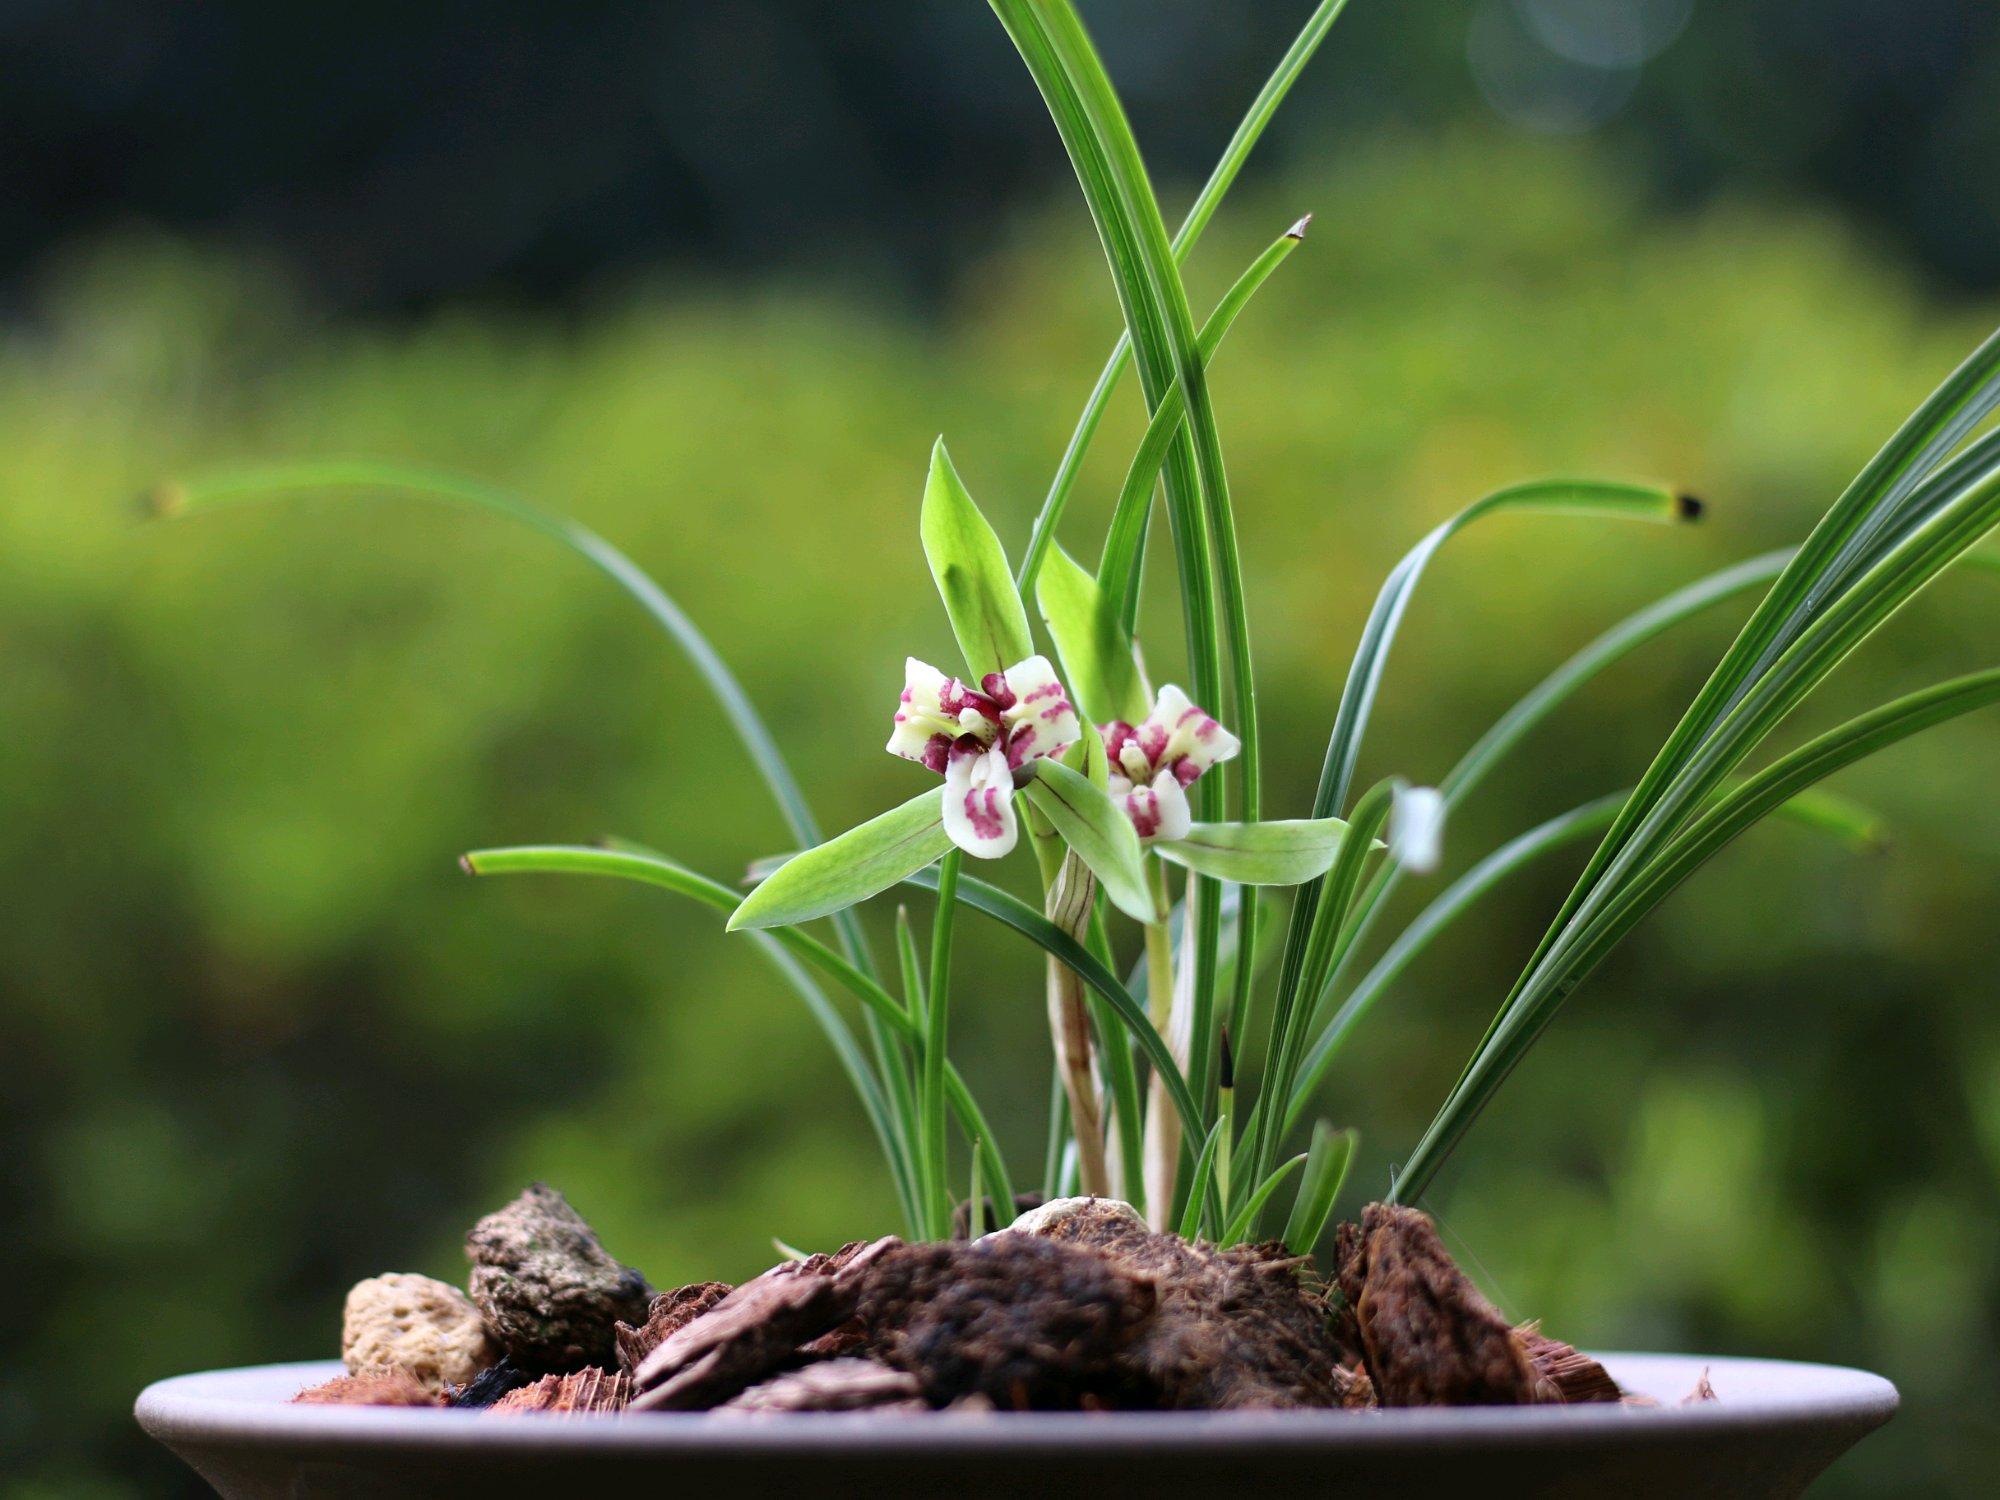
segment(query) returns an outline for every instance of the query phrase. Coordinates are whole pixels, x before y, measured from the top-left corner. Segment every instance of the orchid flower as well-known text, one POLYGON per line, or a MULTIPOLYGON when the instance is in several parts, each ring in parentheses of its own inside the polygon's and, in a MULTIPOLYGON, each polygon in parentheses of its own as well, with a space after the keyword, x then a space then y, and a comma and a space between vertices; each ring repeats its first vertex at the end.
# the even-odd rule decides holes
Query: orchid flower
POLYGON ((1186 839, 1192 827, 1192 813, 1185 789, 1213 765, 1236 756, 1241 742, 1175 685, 1160 687, 1151 711, 1138 727, 1117 720, 1101 728, 1109 765, 1109 791, 1121 800, 1142 841, 1186 839))
POLYGON ((1036 654, 1001 672, 986 674, 977 690, 915 658, 907 658, 905 682, 887 751, 922 764, 946 777, 943 824, 953 843, 976 858, 997 859, 1013 850, 1019 831, 1011 796, 1035 760, 1060 755, 1081 736, 1078 717, 1049 660, 1036 654))

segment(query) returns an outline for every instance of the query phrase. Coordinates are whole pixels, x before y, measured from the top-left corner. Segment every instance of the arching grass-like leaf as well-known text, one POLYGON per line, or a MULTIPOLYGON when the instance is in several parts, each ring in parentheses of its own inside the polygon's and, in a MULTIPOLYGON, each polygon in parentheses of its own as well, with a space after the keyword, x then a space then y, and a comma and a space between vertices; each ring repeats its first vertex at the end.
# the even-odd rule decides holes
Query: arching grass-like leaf
MULTIPOLYGON (((1151 417, 1119 492, 1101 555, 1098 582, 1127 633, 1135 630, 1144 547, 1153 492, 1168 452, 1187 411, 1181 386, 1172 386, 1151 417)), ((1198 335, 1197 346, 1204 365, 1210 362, 1238 315, 1258 289, 1302 241, 1310 215, 1291 226, 1248 267, 1219 302, 1198 335)))
POLYGON ((729 920, 729 930, 791 926, 842 910, 903 880, 914 871, 933 863, 952 846, 943 825, 943 789, 939 786, 828 841, 801 852, 777 868, 742 901, 729 920))
POLYGON ((1315 884, 1301 887, 1298 902, 1308 908, 1303 923, 1302 957, 1296 980, 1288 987, 1282 979, 1272 1020, 1268 1063, 1263 1083, 1251 1162, 1252 1174, 1262 1174, 1269 1168, 1282 1134, 1281 1102, 1288 1097, 1303 1049, 1308 1015, 1300 997, 1315 995, 1354 933, 1348 918, 1367 861, 1389 817, 1398 783, 1387 779, 1375 785, 1356 802, 1328 875, 1315 884))
POLYGON ((975 682, 987 674, 1001 672, 1034 654, 1029 623, 998 537, 963 485, 940 437, 934 447, 922 505, 920 524, 923 546, 956 637, 975 682))
MULTIPOLYGON (((1784 548, 1732 565, 1660 598, 1607 629, 1543 679, 1490 726, 1437 784, 1448 812, 1459 806, 1484 780, 1491 770, 1535 729, 1598 675, 1665 631, 1710 608, 1775 579, 1794 552, 1784 548)), ((1389 863, 1376 874, 1358 905, 1356 941, 1348 948, 1347 959, 1357 954, 1376 917, 1404 876, 1399 867, 1389 863)), ((1316 1008, 1325 1002, 1327 991, 1340 982, 1345 962, 1328 975, 1327 987, 1313 1002, 1316 1008)))
MULTIPOLYGON (((1568 922, 1514 989, 1464 1072, 1398 1177, 1394 1193, 1405 1202, 1422 1192, 1446 1158, 1566 1000, 1631 928, 1703 863, 1751 825, 1830 773, 1929 727, 2000 700, 2000 668, 1964 677, 1906 696, 1820 736, 1777 761, 1717 801, 1634 872, 1608 888, 1583 919, 1568 922)), ((1815 631, 1807 630, 1793 649, 1812 644, 1815 631)))
MULTIPOLYGON (((1175 235, 1171 249, 1176 259, 1185 262, 1268 124, 1343 9, 1347 0, 1321 0, 1256 96, 1175 235)), ((1083 460, 1099 426, 1110 397, 1131 361, 1130 332, 1120 335, 1084 406, 1035 523, 1017 582, 1024 595, 1031 591, 1070 497, 1083 460)))
MULTIPOLYGON (((413 466, 372 461, 315 461, 221 472, 163 486, 153 496, 156 511, 164 517, 194 516, 213 507, 283 495, 359 490, 460 505, 508 519, 561 544, 605 575, 641 607, 686 657, 709 688, 757 768, 794 837, 802 847, 820 843, 822 834, 774 737, 742 687, 707 638, 664 589, 626 555, 592 530, 483 481, 413 466)), ((865 970, 873 968, 859 923, 845 912, 835 920, 848 957, 865 970)))
MULTIPOLYGON (((619 879, 665 889, 727 914, 737 909, 739 897, 729 886, 684 867, 659 852, 625 840, 617 847, 550 845, 486 849, 465 854, 460 862, 469 873, 482 876, 513 874, 565 874, 619 879)), ((767 938, 840 984, 896 1036, 920 1045, 923 1034, 917 1022, 880 984, 826 944, 794 928, 781 928, 750 934, 768 952, 767 938)), ((1011 1202, 1012 1183, 992 1130, 957 1070, 947 1062, 944 1081, 948 1100, 968 1139, 979 1141, 987 1176, 1011 1202)))

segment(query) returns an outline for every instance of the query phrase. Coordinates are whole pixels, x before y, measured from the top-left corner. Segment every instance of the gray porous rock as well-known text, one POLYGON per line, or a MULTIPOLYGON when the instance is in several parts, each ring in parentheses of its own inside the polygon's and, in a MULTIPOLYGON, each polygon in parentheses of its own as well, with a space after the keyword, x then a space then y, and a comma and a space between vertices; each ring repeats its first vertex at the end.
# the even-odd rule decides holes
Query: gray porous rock
POLYGON ((642 1274, 619 1263, 605 1251, 594 1232, 557 1191, 537 1182, 504 1208, 479 1220, 467 1238, 466 1249, 473 1266, 469 1288, 491 1338, 519 1368, 536 1374, 563 1373, 589 1366, 614 1367, 617 1356, 614 1331, 619 1323, 644 1324, 652 1292, 642 1274))

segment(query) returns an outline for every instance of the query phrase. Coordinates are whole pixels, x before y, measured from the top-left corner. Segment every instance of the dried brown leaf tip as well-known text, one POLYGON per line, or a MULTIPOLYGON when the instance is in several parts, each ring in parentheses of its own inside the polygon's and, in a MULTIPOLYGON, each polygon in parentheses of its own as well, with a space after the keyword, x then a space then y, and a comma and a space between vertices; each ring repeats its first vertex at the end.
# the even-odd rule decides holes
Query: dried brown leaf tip
POLYGON ((687 1285, 655 1297, 650 1305, 645 1322, 640 1327, 620 1321, 613 1330, 619 1368, 627 1374, 634 1374, 647 1357, 668 1336, 711 1310, 733 1290, 729 1284, 711 1281, 687 1285))
POLYGON ((1532 1322, 1515 1330, 1538 1380, 1537 1400, 1545 1404, 1571 1404, 1622 1401, 1625 1393, 1600 1363, 1572 1346, 1542 1334, 1532 1322))
POLYGON ((903 1243, 892 1237, 869 1244, 854 1243, 832 1256, 818 1255, 775 1267, 723 1297, 712 1309, 666 1336, 636 1370, 633 1409, 696 1410, 711 1408, 801 1361, 800 1346, 833 1331, 854 1315, 861 1279, 875 1260, 903 1243))
POLYGON ((1345 1225, 1340 1236, 1339 1286, 1354 1316, 1354 1330, 1378 1399, 1384 1407, 1526 1404, 1536 1400, 1538 1378, 1511 1326, 1456 1266, 1443 1247, 1428 1216, 1407 1207, 1371 1203, 1356 1231, 1345 1225))
POLYGON ((411 1375, 398 1369, 339 1377, 301 1391, 291 1399, 294 1404, 412 1407, 434 1407, 443 1404, 441 1396, 411 1375))
POLYGON ((628 1375, 592 1368, 563 1375, 550 1375, 506 1395, 489 1409, 496 1414, 543 1414, 561 1416, 610 1414, 622 1411, 630 1400, 631 1382, 628 1375))
POLYGON ((922 1413, 931 1409, 921 1398, 921 1389, 915 1377, 868 1358, 849 1357, 826 1360, 775 1377, 749 1389, 720 1406, 717 1411, 754 1415, 772 1415, 803 1412, 847 1412, 860 1411, 922 1413))

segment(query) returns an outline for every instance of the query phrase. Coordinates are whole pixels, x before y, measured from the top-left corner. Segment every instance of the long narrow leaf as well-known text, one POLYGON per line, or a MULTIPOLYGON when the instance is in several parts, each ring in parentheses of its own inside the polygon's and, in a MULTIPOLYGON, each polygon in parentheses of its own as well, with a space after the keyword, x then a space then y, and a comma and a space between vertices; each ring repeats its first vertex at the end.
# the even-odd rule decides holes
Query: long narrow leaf
MULTIPOLYGON (((1313 807, 1314 817, 1337 816, 1346 800, 1374 702, 1397 630, 1425 567, 1444 543, 1473 522, 1494 514, 1511 512, 1560 513, 1662 522, 1692 519, 1700 514, 1700 505, 1667 488, 1605 481, 1556 478, 1515 485, 1491 493, 1432 530, 1392 570, 1373 605, 1349 670, 1330 736, 1313 807)), ((1308 983, 1305 973, 1309 927, 1317 902, 1317 887, 1304 887, 1294 906, 1284 946, 1278 986, 1278 1007, 1290 1016, 1314 1008, 1331 970, 1308 983)))
POLYGON ((1929 727, 2000 700, 2000 668, 1950 681, 1897 700, 1820 736, 1779 760, 1721 799, 1615 892, 1594 917, 1550 953, 1559 960, 1533 969, 1511 998, 1397 1179, 1395 1194, 1404 1202, 1423 1192, 1442 1163, 1568 997, 1624 935, 1697 868, 1755 822, 1825 776, 1929 727))
MULTIPOLYGON (((474 875, 527 874, 565 874, 616 878, 665 889, 688 897, 725 914, 738 907, 738 894, 725 884, 694 872, 656 851, 627 841, 615 848, 557 845, 500 848, 469 852, 460 863, 474 875)), ((891 1031, 911 1043, 921 1040, 916 1022, 879 983, 825 944, 793 928, 751 933, 762 949, 767 937, 842 985, 891 1031)), ((987 1177, 1011 1198, 1011 1181, 990 1126, 956 1068, 946 1064, 946 1089, 951 1106, 968 1138, 980 1141, 987 1177)))
MULTIPOLYGON (((1135 630, 1144 542, 1153 491, 1168 452, 1187 411, 1181 385, 1172 387, 1153 414, 1128 470, 1110 521, 1099 565, 1098 584, 1128 634, 1135 630)), ((1197 349, 1206 367, 1251 297, 1302 241, 1310 216, 1295 223, 1248 267, 1219 302, 1197 337, 1197 349)))
POLYGON ((1188 1186, 1187 1198, 1178 1230, 1182 1239, 1191 1241, 1197 1238, 1208 1206, 1215 1197, 1215 1174, 1221 1140, 1228 1123, 1218 1119, 1209 1132, 1198 1156, 1188 1186))
MULTIPOLYGON (((1253 101, 1186 216, 1171 245, 1176 259, 1184 261, 1202 234, 1259 138, 1346 4, 1346 0, 1321 0, 1253 101)), ((1131 360, 1130 332, 1121 333, 1083 409, 1036 520, 1017 581, 1024 597, 1032 590, 1110 396, 1131 360)))

